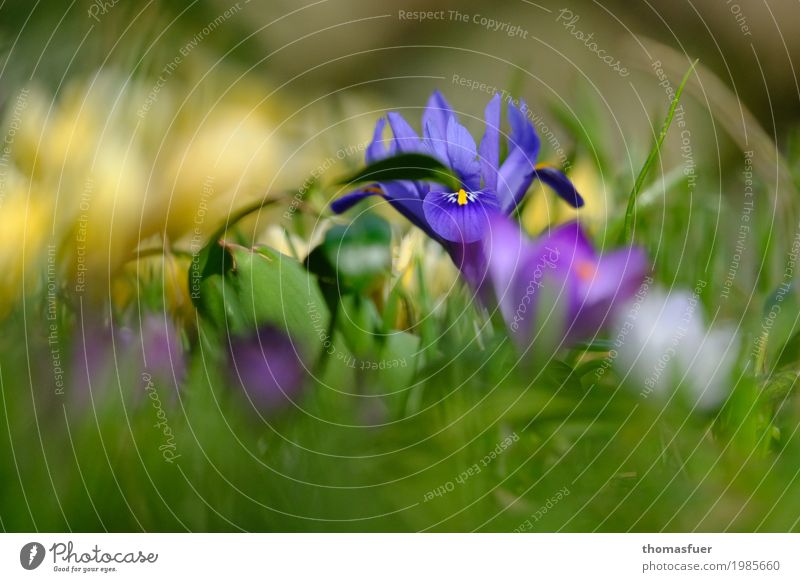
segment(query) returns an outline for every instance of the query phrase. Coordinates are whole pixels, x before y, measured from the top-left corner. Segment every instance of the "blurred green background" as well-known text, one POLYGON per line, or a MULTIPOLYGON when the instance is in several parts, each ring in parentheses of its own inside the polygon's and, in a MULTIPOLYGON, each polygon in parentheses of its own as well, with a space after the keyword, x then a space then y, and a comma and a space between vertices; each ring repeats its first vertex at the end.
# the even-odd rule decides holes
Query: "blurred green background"
POLYGON ((798 160, 800 21, 797 3, 694 2, 356 1, 54 2, 0 3, 0 101, 5 139, 0 162, 0 527, 7 531, 408 530, 575 531, 796 530, 800 521, 797 362, 795 287, 762 354, 751 355, 778 287, 783 281, 798 222, 798 160), (376 118, 392 109, 416 121, 430 91, 440 88, 477 136, 492 88, 523 97, 537 116, 545 160, 567 166, 588 204, 579 214, 536 186, 519 217, 531 235, 577 216, 604 249, 670 103, 670 92, 695 59, 700 60, 681 104, 688 135, 672 127, 642 199, 635 240, 650 252, 655 279, 669 290, 709 282, 701 298, 708 319, 733 322, 744 340, 729 403, 713 416, 639 400, 615 374, 593 382, 585 354, 572 353, 542 370, 520 366, 510 346, 493 330, 475 333, 481 317, 445 256, 391 213, 391 265, 372 289, 342 308, 350 321, 335 338, 344 352, 365 359, 401 354, 410 368, 371 374, 333 363, 321 368, 302 409, 260 419, 240 398, 224 374, 225 340, 205 331, 190 298, 186 275, 193 256, 239 210, 270 201, 226 233, 235 242, 268 244, 302 261, 333 224, 348 224, 326 208, 341 191, 336 181, 360 166, 376 118), (158 390, 181 461, 165 462, 151 404, 142 395, 141 353, 134 349, 148 313, 174 323, 186 366, 185 380, 168 373, 158 390), (736 249, 745 188, 744 152, 752 152, 756 209, 744 250, 736 249), (368 328, 406 332, 391 346, 368 328), (729 297, 721 298, 734 255, 738 269, 729 297), (600 50, 626 70, 623 75, 597 56, 600 50), (403 15, 439 10, 439 20, 403 15))

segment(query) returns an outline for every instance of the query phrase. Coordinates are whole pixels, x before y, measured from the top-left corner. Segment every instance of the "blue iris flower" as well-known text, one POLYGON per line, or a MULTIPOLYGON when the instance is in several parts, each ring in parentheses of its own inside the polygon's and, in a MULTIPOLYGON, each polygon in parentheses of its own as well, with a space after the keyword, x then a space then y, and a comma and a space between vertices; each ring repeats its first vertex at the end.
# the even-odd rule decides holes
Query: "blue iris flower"
POLYGON ((538 179, 553 188, 557 194, 574 207, 583 206, 583 199, 568 178, 557 169, 536 164, 541 142, 528 116, 526 104, 521 101, 519 108, 509 100, 507 116, 510 128, 507 143, 507 157, 500 163, 500 131, 501 97, 496 93, 485 109, 485 132, 478 146, 441 93, 436 90, 429 99, 422 117, 422 138, 399 113, 392 112, 377 122, 372 141, 366 150, 366 162, 370 164, 391 156, 408 153, 428 154, 451 169, 460 181, 460 188, 453 192, 443 191, 441 185, 432 182, 406 181, 381 182, 343 196, 332 203, 333 211, 341 214, 366 197, 377 195, 382 197, 410 221, 444 246, 457 264, 476 250, 468 248, 483 239, 489 229, 491 217, 499 213, 510 215, 522 201, 533 180, 538 179), (383 134, 387 121, 394 137, 385 141, 383 134))

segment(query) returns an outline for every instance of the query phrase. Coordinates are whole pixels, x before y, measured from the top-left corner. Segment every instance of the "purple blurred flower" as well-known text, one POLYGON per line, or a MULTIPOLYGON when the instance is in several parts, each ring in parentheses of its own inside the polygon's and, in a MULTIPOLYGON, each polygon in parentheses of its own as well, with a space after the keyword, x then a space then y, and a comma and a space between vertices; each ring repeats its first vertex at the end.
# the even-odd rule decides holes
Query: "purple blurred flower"
POLYGON ((290 405, 300 394, 304 377, 304 368, 296 346, 288 335, 271 326, 263 326, 250 336, 230 337, 229 352, 230 373, 234 384, 241 386, 250 402, 261 412, 271 412, 290 405))
POLYGON ((599 256, 578 223, 566 224, 533 241, 527 240, 516 223, 504 216, 497 215, 491 219, 491 229, 484 241, 488 270, 487 277, 491 292, 516 343, 521 349, 540 339, 553 347, 592 337, 611 319, 615 309, 635 294, 649 270, 645 252, 638 247, 627 247, 599 256))
POLYGON ((136 348, 138 353, 140 365, 155 378, 165 383, 180 387, 186 375, 186 365, 183 346, 179 330, 166 313, 146 313, 140 320, 140 328, 136 348))
POLYGON ((135 345, 134 336, 130 328, 123 326, 112 326, 111 322, 106 322, 96 315, 88 315, 76 322, 72 338, 71 373, 68 386, 70 403, 78 410, 86 409, 92 402, 99 403, 111 393, 117 390, 120 378, 124 378, 128 369, 127 364, 130 360, 130 354, 135 345))
MULTIPOLYGON (((487 230, 490 217, 499 211, 507 215, 513 212, 521 201, 534 179, 539 179, 553 188, 562 198, 575 207, 582 206, 583 200, 567 177, 558 170, 535 165, 541 143, 527 115, 527 107, 523 101, 520 107, 508 101, 508 120, 511 128, 505 160, 500 164, 500 125, 501 97, 496 93, 485 109, 486 130, 478 148, 471 134, 459 123, 455 112, 437 90, 429 99, 422 117, 422 138, 399 113, 392 112, 377 122, 372 141, 365 153, 368 164, 400 153, 420 153, 430 155, 453 170, 461 182, 459 191, 443 192, 439 184, 413 181, 394 181, 380 183, 344 196, 332 203, 333 212, 342 213, 368 196, 380 195, 410 221, 444 246, 461 268, 465 255, 471 267, 473 258, 463 247, 481 240, 487 230), (394 137, 387 141, 382 138, 387 118, 394 137)), ((481 255, 475 255, 479 268, 481 255)))
MULTIPOLYGON (((141 401, 141 391, 133 388, 140 386, 142 373, 150 374, 159 388, 169 386, 180 387, 186 375, 185 355, 179 330, 166 314, 149 312, 143 315, 136 330, 124 325, 116 326, 90 317, 78 322, 73 340, 71 387, 73 392, 72 401, 79 409, 87 406, 92 399, 98 401, 121 385, 125 394, 131 394, 134 403, 141 401)), ((178 396, 173 389, 172 394, 178 396)))

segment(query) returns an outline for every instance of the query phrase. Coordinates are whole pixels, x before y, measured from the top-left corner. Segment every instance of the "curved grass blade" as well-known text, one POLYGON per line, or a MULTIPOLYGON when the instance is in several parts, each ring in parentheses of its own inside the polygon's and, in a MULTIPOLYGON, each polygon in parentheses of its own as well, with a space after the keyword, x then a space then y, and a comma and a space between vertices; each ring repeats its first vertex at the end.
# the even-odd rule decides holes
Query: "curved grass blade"
POLYGON ((684 89, 699 60, 695 59, 685 74, 679 86, 676 91, 669 108, 667 116, 664 121, 654 144, 648 156, 635 181, 631 192, 629 196, 626 211, 622 239, 621 243, 631 242, 633 227, 633 218, 636 202, 645 180, 657 158, 661 150, 662 145, 671 124, 676 109, 684 89))

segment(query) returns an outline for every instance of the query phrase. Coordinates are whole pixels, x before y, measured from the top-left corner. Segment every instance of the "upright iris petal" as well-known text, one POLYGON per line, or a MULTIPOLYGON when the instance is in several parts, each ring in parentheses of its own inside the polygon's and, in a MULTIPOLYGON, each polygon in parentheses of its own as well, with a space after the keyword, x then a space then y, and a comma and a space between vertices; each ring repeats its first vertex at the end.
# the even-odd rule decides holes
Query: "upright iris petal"
POLYGON ((448 122, 446 132, 447 144, 447 151, 451 166, 456 172, 462 183, 467 190, 480 190, 480 164, 477 158, 476 144, 469 132, 457 121, 455 117, 451 117, 448 122))
POLYGON ((485 132, 480 144, 479 148, 481 172, 484 183, 484 187, 496 192, 498 184, 499 159, 500 155, 500 125, 501 103, 500 95, 496 94, 490 101, 485 110, 484 114, 486 127, 485 132))

